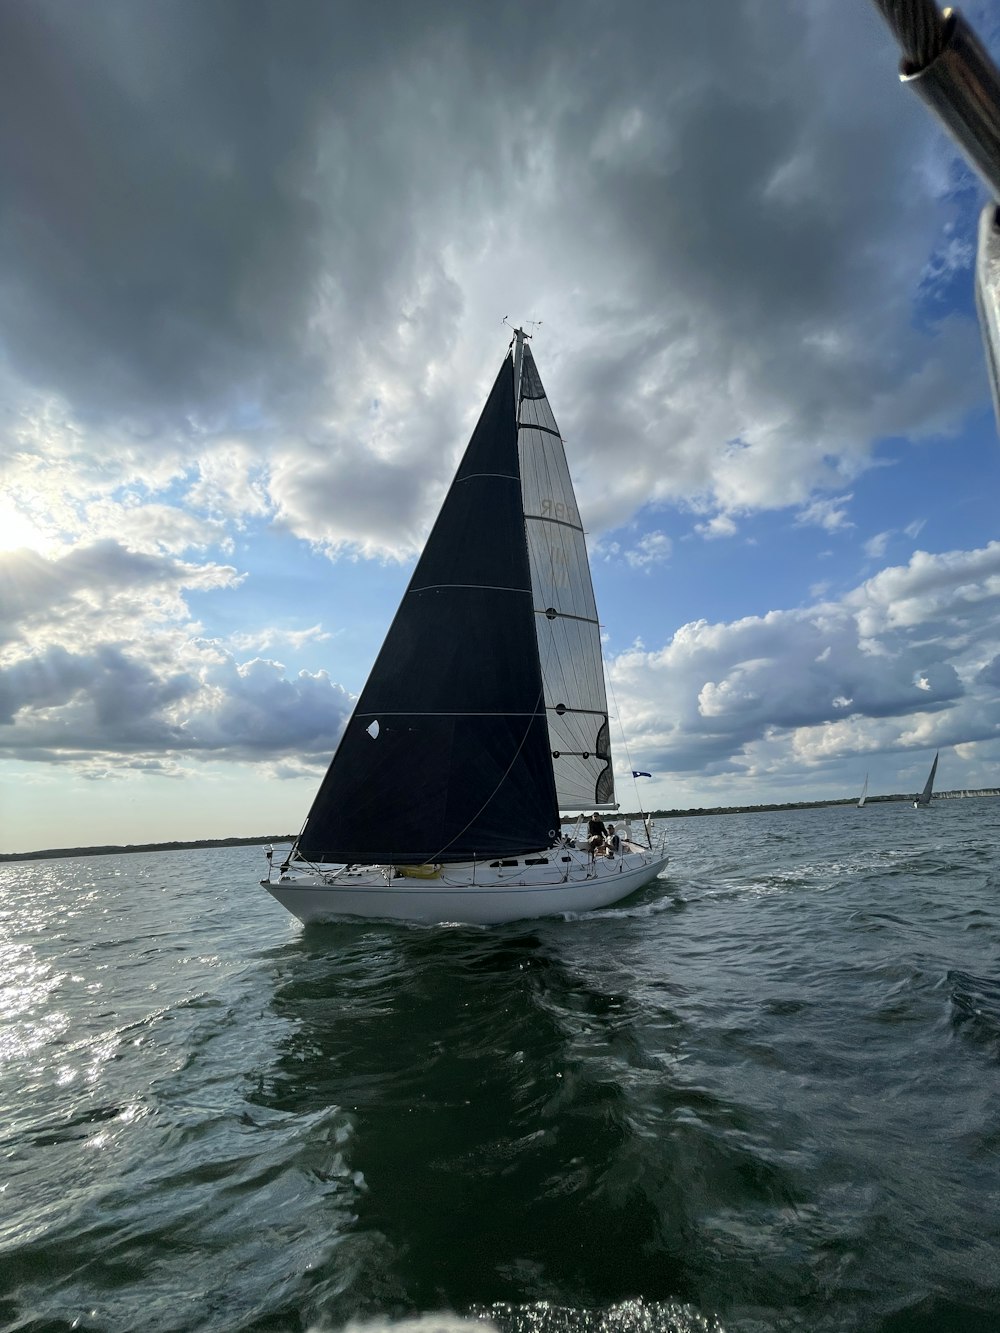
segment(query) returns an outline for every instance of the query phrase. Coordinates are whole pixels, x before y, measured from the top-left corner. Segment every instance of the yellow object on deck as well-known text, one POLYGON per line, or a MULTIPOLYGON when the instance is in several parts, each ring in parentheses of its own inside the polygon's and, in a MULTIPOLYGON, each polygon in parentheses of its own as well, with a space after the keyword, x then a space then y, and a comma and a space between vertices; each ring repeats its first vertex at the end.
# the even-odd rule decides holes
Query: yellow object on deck
POLYGON ((433 879, 439 877, 441 873, 441 865, 436 863, 413 866, 399 866, 395 867, 397 874, 404 877, 422 879, 433 879))

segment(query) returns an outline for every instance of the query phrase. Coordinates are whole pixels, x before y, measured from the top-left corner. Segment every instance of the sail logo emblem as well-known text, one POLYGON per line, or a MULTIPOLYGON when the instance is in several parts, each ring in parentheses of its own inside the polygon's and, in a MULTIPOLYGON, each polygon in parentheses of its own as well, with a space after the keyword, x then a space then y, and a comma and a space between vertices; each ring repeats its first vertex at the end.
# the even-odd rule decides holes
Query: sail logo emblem
POLYGON ((540 517, 552 519, 559 521, 578 525, 579 521, 573 506, 561 500, 553 501, 550 497, 540 500, 540 517))

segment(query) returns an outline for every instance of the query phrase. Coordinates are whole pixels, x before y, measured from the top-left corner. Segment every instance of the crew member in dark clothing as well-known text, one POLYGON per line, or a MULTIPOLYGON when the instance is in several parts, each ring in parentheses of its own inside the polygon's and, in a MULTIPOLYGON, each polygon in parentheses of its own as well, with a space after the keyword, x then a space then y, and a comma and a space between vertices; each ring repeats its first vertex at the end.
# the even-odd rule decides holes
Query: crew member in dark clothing
POLYGON ((591 853, 595 854, 603 848, 607 832, 606 826, 597 811, 588 822, 588 846, 591 853))

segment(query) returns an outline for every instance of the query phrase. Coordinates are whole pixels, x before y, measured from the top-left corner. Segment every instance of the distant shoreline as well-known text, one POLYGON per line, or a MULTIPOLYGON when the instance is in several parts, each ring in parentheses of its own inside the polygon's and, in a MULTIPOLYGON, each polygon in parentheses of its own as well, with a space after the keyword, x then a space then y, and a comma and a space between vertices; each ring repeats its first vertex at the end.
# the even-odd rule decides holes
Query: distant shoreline
POLYGON ((0 862, 26 861, 84 856, 111 855, 163 851, 219 848, 276 844, 292 844, 295 834, 255 837, 237 837, 183 841, 170 841, 142 844, 116 845, 104 845, 87 847, 47 849, 23 853, 0 853, 0 862))
MULTIPOLYGON (((0 863, 101 855, 114 855, 160 851, 208 849, 243 846, 291 844, 296 835, 285 834, 254 837, 235 837, 186 841, 164 841, 155 843, 48 849, 19 853, 0 853, 0 863)), ((733 814, 749 814, 814 809, 857 804, 857 796, 808 802, 650 811, 649 818, 662 819, 733 814)), ((934 800, 1000 796, 1000 788, 976 790, 958 790, 935 793, 934 800)), ((866 805, 913 801, 913 794, 872 795, 866 798, 866 805)), ((609 819, 642 819, 642 814, 634 813, 610 814, 609 819)), ((573 824, 575 819, 564 819, 562 824, 573 824)))

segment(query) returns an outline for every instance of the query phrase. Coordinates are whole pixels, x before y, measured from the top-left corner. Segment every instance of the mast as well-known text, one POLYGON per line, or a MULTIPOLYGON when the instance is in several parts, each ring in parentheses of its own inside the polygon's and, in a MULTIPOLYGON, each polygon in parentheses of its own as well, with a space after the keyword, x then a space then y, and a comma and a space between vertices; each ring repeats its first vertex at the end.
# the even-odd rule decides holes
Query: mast
POLYGON ((514 329, 514 353, 513 360, 515 419, 517 420, 520 400, 523 347, 525 338, 531 336, 525 334, 523 328, 514 329))

